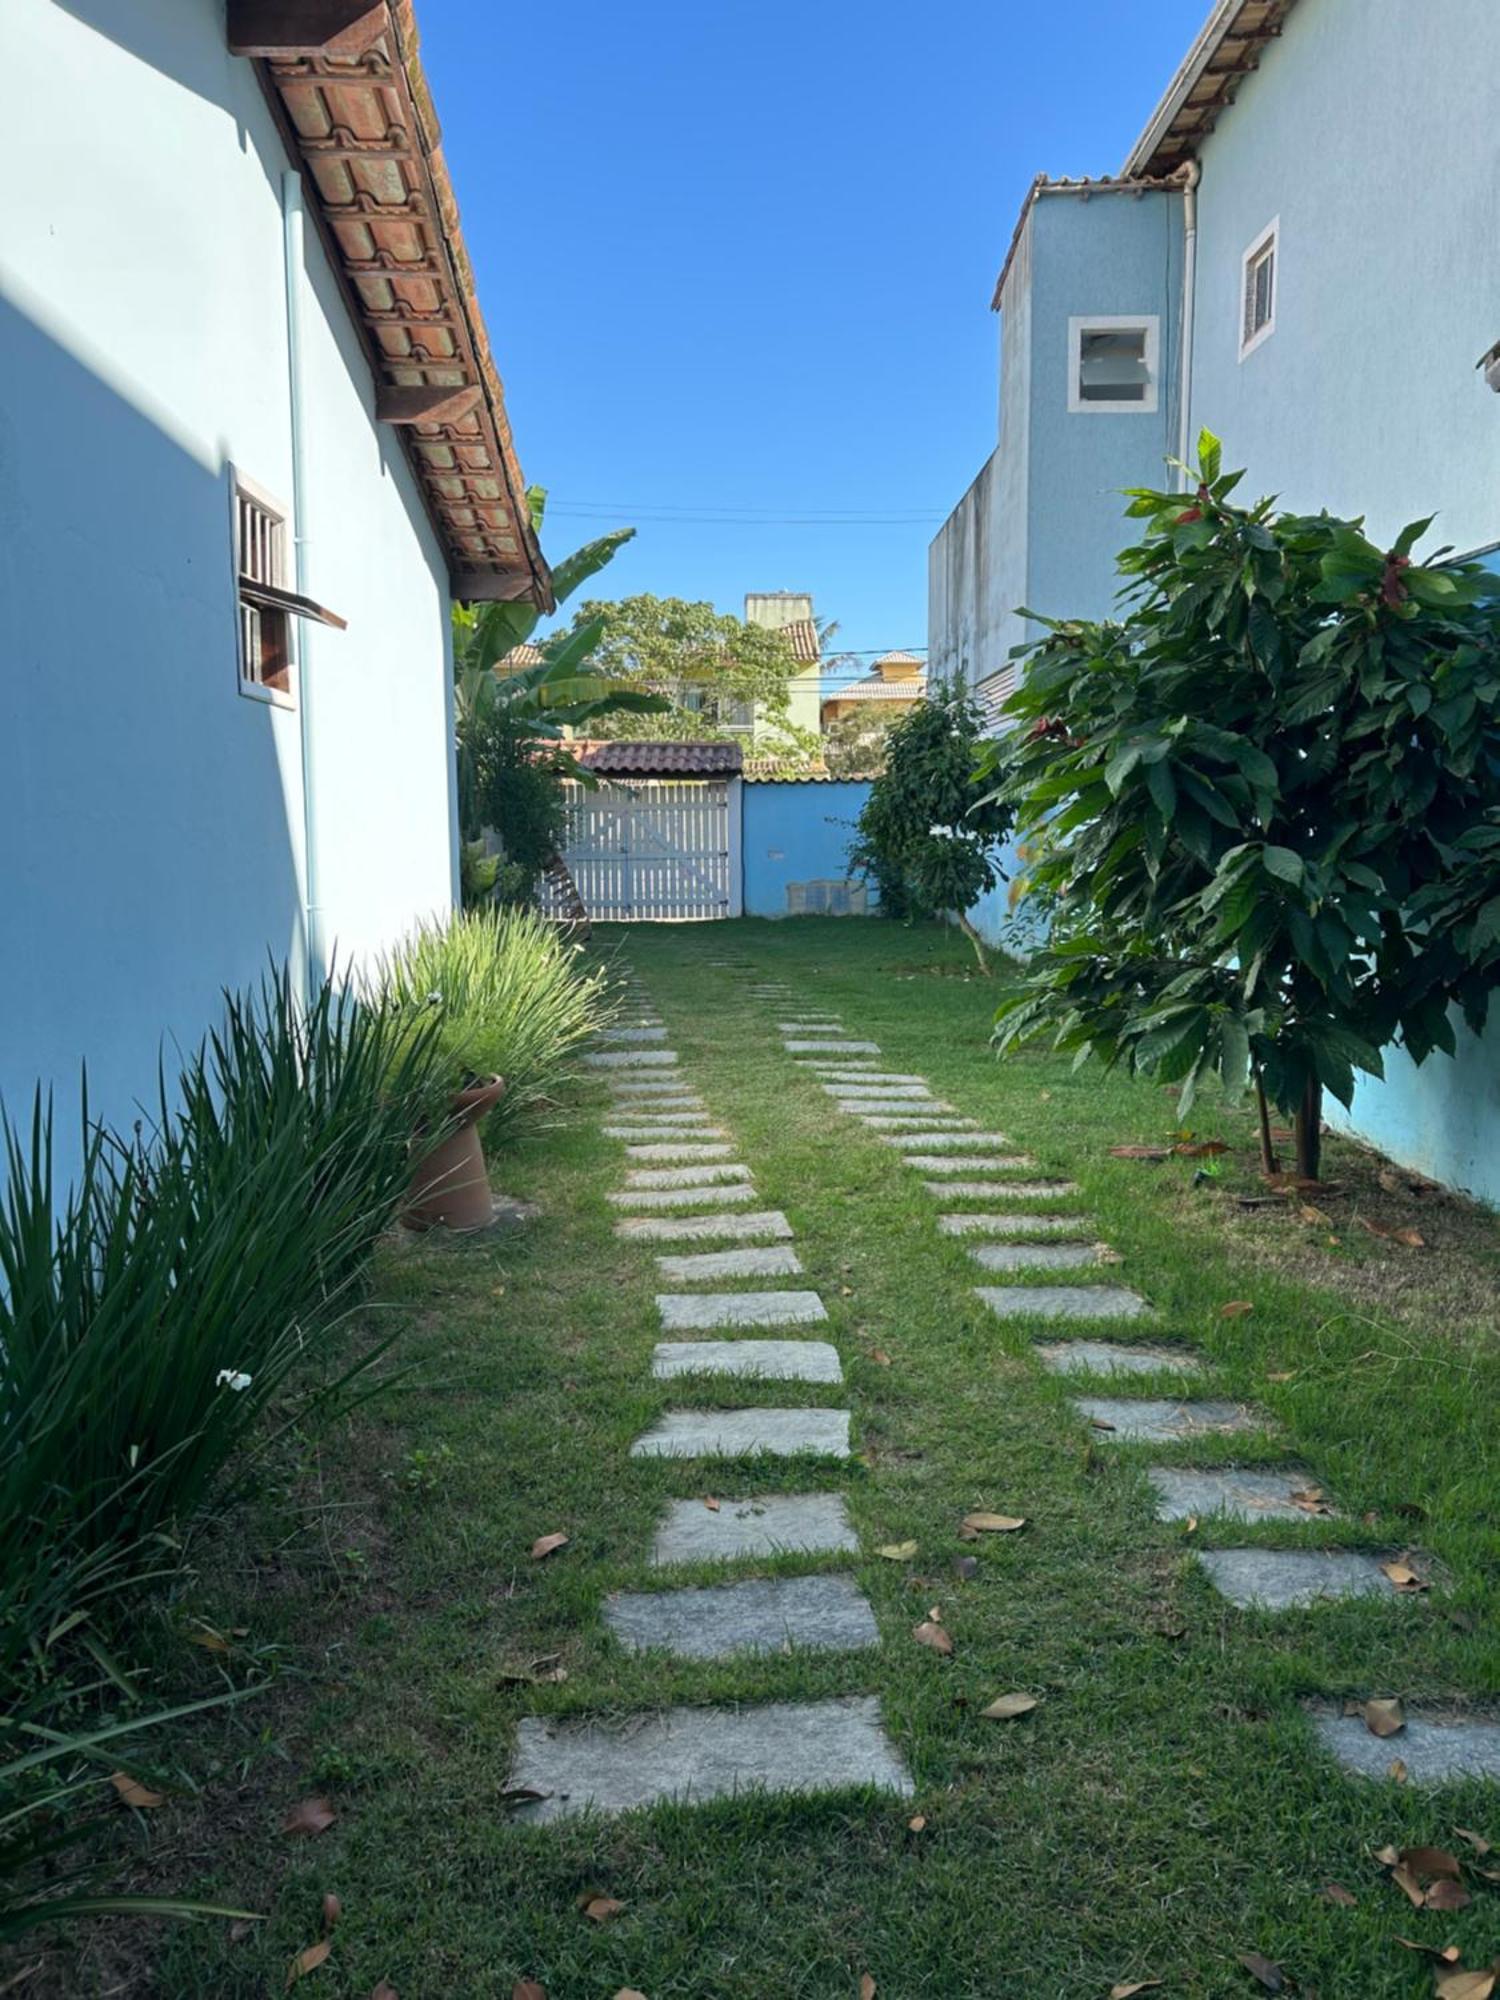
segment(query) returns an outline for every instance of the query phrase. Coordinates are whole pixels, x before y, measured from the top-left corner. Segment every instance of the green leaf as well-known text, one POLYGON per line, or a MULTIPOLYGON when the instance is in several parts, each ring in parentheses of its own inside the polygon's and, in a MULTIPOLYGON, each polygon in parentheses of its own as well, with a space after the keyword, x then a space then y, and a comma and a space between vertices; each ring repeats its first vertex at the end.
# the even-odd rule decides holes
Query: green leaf
POLYGON ((1221 440, 1207 427, 1200 430, 1197 443, 1198 466, 1201 482, 1211 488, 1220 476, 1222 453, 1221 440))
POLYGON ((1301 858, 1295 851, 1279 845, 1267 845, 1262 851, 1263 864, 1267 872, 1275 878, 1299 888, 1304 882, 1304 865, 1301 858))
POLYGON ((1170 822, 1175 811, 1177 798, 1176 788, 1170 765, 1164 760, 1149 763, 1146 768, 1147 784, 1153 800, 1164 821, 1170 822))
POLYGON ((562 604, 586 581, 606 567, 624 545, 634 538, 636 531, 633 527, 613 531, 588 543, 553 567, 552 573, 554 592, 557 603, 562 604))

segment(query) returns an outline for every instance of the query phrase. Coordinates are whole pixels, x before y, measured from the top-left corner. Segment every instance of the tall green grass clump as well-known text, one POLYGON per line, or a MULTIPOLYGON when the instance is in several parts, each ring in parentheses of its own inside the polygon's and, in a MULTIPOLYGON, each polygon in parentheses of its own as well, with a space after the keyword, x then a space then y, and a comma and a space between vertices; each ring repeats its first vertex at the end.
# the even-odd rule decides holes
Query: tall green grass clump
POLYGON ((571 1074, 579 1052, 615 1012, 607 970, 587 963, 582 947, 558 925, 532 911, 486 907, 455 914, 443 924, 422 927, 379 964, 375 990, 409 1024, 431 1023, 439 1039, 448 1083, 453 1090, 497 1074, 505 1078, 506 1092, 486 1121, 485 1138, 492 1145, 508 1139, 571 1074))
POLYGON ((223 1497, 254 1448, 340 1393, 382 1350, 367 1343, 349 1355, 341 1336, 376 1237, 391 1221, 408 1182, 413 1131, 441 1129, 436 1034, 331 982, 304 1008, 282 974, 248 994, 226 996, 223 1024, 186 1058, 174 1083, 161 1076, 156 1117, 127 1139, 85 1119, 82 1159, 70 1187, 57 1188, 51 1111, 38 1092, 27 1129, 3 1123, 0 1214, 0 1936, 36 1906, 37 1884, 13 1885, 39 1862, 38 1822, 76 1794, 103 1740, 143 1725, 132 1682, 112 1650, 144 1588, 175 1570, 192 1519, 223 1497))

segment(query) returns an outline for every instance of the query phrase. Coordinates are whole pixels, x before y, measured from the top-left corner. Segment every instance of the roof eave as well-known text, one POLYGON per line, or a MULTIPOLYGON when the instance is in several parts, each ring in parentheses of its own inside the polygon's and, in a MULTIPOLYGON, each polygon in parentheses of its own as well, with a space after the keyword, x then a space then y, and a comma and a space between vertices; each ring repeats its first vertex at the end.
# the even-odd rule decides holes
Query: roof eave
POLYGON ((1174 172, 1197 151, 1235 95, 1242 76, 1258 66, 1260 49, 1281 34, 1284 20, 1296 0, 1216 0, 1211 12, 1121 168, 1122 178, 1174 172), (1215 64, 1227 43, 1241 42, 1230 63, 1215 64), (1206 76, 1219 79, 1209 98, 1195 97, 1206 76))
POLYGON ((375 378, 375 420, 396 430, 446 561, 452 595, 471 600, 528 600, 546 612, 555 608, 550 570, 540 550, 470 270, 430 95, 419 62, 410 0, 229 0, 229 48, 252 59, 264 94, 307 192, 307 205, 375 378), (422 254, 409 260, 376 240, 380 224, 405 232, 422 254), (404 192, 399 202, 371 194, 367 177, 378 170, 404 192), (348 199, 333 200, 325 185, 331 177, 348 183, 348 199), (406 348, 382 338, 382 328, 406 338, 406 348), (371 303, 384 286, 391 303, 371 303), (412 287, 429 301, 415 306, 412 287), (356 111, 370 114, 357 130, 356 111), (431 396, 430 413, 416 406, 431 396))

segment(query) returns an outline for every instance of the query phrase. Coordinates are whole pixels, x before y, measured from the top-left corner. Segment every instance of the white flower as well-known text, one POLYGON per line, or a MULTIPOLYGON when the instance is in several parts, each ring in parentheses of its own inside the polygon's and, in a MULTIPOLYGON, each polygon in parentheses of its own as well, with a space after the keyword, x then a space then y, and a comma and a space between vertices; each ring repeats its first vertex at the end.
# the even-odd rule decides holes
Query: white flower
POLYGON ((225 1368, 218 1371, 215 1387, 227 1387, 236 1392, 242 1392, 251 1386, 252 1378, 249 1374, 225 1368))

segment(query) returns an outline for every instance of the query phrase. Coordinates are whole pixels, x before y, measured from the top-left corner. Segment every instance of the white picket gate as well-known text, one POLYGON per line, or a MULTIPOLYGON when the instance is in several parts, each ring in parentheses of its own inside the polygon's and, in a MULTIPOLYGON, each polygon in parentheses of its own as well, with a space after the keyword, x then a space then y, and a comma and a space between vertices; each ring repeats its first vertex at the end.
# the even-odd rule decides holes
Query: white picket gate
MULTIPOLYGON (((591 919, 601 921, 709 920, 741 915, 740 779, 606 779, 594 791, 572 785, 563 859, 591 919)), ((553 891, 544 884, 541 905, 549 915, 567 915, 553 891)))

